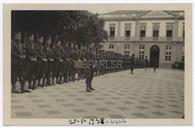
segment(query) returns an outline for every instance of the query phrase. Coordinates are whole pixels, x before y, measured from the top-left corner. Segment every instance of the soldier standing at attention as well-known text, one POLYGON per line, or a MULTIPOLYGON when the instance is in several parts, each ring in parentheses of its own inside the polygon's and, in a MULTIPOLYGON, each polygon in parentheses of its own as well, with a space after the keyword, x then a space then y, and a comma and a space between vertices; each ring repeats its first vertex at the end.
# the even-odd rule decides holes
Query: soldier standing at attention
POLYGON ((43 36, 39 36, 36 43, 38 44, 36 44, 37 52, 37 71, 36 71, 38 79, 38 85, 42 87, 46 86, 46 77, 47 63, 46 54, 44 50, 43 40, 43 36), (40 84, 41 78, 42 80, 42 84, 40 84))
POLYGON ((91 90, 96 90, 94 89, 93 89, 91 83, 92 85, 92 80, 94 76, 94 64, 93 55, 88 49, 86 57, 87 61, 87 65, 86 69, 87 67, 86 72, 86 92, 91 92, 91 90))
POLYGON ((17 80, 19 80, 21 86, 20 90, 21 88, 21 93, 26 92, 24 91, 28 91, 29 90, 25 90, 25 81, 26 83, 25 76, 25 71, 24 66, 25 56, 26 58, 24 51, 24 46, 21 42, 21 33, 19 32, 14 35, 14 38, 11 43, 11 57, 12 61, 11 62, 11 76, 12 88, 12 92, 16 92, 16 88, 15 85, 17 80))
POLYGON ((34 36, 33 34, 29 34, 27 37, 26 46, 26 54, 27 64, 26 62, 27 70, 26 68, 28 83, 29 81, 29 88, 33 89, 33 91, 36 87, 36 69, 35 71, 37 64, 37 58, 35 46, 34 40, 34 36))
POLYGON ((146 72, 149 62, 148 64, 148 61, 147 56, 146 56, 144 62, 144 66, 146 72))
POLYGON ((62 54, 62 47, 61 42, 58 38, 56 42, 55 41, 56 44, 54 46, 54 55, 55 67, 55 71, 54 75, 56 79, 56 82, 59 84, 63 83, 62 82, 62 68, 63 62, 61 54, 62 56, 61 52, 62 54))
POLYGON ((53 76, 53 67, 54 63, 53 54, 52 45, 51 38, 49 37, 47 37, 45 44, 44 50, 46 54, 47 62, 47 69, 46 73, 47 85, 51 85, 53 76))
POLYGON ((135 55, 133 54, 132 53, 131 62, 131 74, 133 74, 134 66, 135 59, 135 55))
POLYGON ((67 55, 67 51, 65 43, 64 43, 62 51, 63 67, 62 65, 62 74, 63 78, 64 78, 62 82, 65 83, 67 83, 67 72, 68 68, 67 55))

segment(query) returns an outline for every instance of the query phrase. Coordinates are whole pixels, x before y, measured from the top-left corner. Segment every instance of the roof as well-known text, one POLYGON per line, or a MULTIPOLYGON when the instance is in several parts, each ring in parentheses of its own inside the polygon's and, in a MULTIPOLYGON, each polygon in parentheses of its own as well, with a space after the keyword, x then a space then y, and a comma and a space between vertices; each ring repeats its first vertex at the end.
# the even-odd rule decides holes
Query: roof
POLYGON ((144 10, 116 10, 118 11, 114 11, 106 13, 100 14, 103 15, 116 14, 138 14, 146 11, 144 10))
POLYGON ((118 18, 122 16, 124 19, 124 17, 139 18, 174 18, 178 17, 179 18, 184 17, 184 11, 180 10, 116 10, 118 11, 114 11, 102 14, 100 15, 103 16, 105 19, 108 15, 110 19, 112 16, 112 14, 115 18, 119 17, 118 18))

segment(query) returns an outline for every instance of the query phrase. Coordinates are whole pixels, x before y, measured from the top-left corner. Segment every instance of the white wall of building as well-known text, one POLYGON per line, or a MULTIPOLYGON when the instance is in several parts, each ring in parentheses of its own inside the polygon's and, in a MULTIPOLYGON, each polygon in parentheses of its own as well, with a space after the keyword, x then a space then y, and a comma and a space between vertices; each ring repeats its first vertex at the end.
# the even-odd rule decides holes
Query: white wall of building
POLYGON ((179 24, 178 27, 178 37, 182 37, 183 35, 183 26, 184 20, 180 20, 178 24, 179 24))

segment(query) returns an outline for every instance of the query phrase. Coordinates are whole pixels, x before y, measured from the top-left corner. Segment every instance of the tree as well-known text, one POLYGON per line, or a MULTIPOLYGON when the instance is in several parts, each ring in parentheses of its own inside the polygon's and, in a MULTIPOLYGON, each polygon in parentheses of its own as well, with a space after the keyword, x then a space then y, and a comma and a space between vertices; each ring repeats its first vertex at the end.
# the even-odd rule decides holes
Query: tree
POLYGON ((12 32, 20 31, 24 33, 25 32, 32 32, 35 34, 51 35, 53 38, 57 36, 62 40, 66 42, 68 42, 80 45, 85 45, 87 46, 91 44, 94 44, 94 46, 98 46, 98 43, 103 42, 107 39, 107 33, 103 30, 104 22, 102 19, 99 19, 97 14, 93 14, 87 11, 75 10, 69 10, 65 11, 13 11, 12 14, 12 32))

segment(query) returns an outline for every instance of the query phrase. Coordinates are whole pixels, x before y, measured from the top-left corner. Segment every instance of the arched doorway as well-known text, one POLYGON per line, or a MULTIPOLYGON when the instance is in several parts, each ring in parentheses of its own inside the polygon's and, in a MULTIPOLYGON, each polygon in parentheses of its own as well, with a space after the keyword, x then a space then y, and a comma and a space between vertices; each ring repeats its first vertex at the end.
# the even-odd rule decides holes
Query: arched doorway
POLYGON ((150 49, 150 58, 151 66, 153 66, 153 62, 156 57, 158 62, 158 63, 157 63, 159 67, 159 61, 160 50, 159 46, 155 45, 153 45, 150 49))

